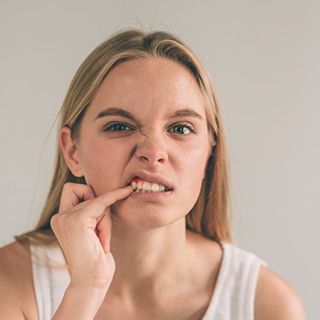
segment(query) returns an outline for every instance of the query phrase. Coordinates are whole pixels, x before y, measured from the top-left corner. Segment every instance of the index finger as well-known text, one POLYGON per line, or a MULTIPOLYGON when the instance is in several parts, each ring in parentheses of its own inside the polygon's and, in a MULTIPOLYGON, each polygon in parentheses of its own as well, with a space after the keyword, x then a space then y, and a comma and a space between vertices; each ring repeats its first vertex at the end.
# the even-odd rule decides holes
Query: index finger
POLYGON ((59 212, 66 211, 73 208, 83 201, 80 199, 86 200, 93 199, 96 197, 93 189, 91 186, 77 183, 66 183, 63 188, 62 194, 61 195, 59 208, 59 212))
POLYGON ((94 209, 95 210, 90 210, 90 213, 94 215, 92 216, 99 217, 106 207, 108 207, 117 201, 123 199, 127 197, 132 193, 134 189, 130 184, 129 186, 118 188, 111 191, 107 191, 107 192, 97 197, 90 203, 86 206, 90 209, 94 209))

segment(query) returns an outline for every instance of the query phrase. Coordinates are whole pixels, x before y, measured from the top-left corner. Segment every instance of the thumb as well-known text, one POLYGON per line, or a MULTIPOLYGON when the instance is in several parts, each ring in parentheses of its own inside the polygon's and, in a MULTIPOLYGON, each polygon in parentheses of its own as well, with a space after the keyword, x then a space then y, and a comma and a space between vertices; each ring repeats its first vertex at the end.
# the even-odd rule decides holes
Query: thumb
POLYGON ((104 211, 102 219, 101 219, 97 225, 97 235, 104 251, 106 253, 110 252, 111 233, 112 227, 112 221, 111 217, 110 208, 109 207, 104 210, 104 211))

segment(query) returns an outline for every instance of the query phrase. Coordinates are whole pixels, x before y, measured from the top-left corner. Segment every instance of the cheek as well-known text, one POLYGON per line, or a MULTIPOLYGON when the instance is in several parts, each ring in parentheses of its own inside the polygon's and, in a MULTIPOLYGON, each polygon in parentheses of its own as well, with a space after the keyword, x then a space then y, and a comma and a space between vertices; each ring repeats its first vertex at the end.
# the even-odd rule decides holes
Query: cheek
POLYGON ((92 185, 97 195, 101 194, 105 192, 114 188, 118 187, 122 177, 124 157, 121 157, 120 151, 112 152, 113 148, 109 146, 104 143, 100 143, 96 142, 94 143, 87 143, 83 148, 81 155, 81 162, 85 173, 85 177, 88 184, 92 185))
POLYGON ((181 169, 183 173, 182 176, 182 182, 181 206, 185 208, 188 211, 192 209, 198 198, 199 194, 201 190, 202 182, 205 173, 205 169, 207 160, 206 155, 203 150, 199 151, 195 150, 188 153, 188 158, 183 160, 181 169))
POLYGON ((186 173, 185 180, 190 186, 194 186, 195 187, 201 185, 203 177, 204 177, 207 159, 205 154, 202 149, 197 152, 197 150, 194 150, 194 152, 188 154, 188 158, 184 160, 184 170, 186 173))

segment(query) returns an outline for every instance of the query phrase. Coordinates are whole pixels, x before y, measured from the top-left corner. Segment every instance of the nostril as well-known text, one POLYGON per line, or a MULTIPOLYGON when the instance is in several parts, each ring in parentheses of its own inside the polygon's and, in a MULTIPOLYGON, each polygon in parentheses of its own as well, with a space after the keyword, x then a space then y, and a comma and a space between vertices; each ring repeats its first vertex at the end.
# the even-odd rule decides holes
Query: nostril
POLYGON ((149 162, 149 161, 148 157, 142 155, 138 157, 142 162, 149 162))

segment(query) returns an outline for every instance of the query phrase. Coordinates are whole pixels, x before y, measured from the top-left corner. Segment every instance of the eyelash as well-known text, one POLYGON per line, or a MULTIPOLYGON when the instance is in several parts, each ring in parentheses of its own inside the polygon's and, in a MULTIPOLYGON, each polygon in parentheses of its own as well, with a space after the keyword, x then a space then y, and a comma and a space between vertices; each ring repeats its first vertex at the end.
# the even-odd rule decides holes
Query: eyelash
MULTIPOLYGON (((123 122, 116 122, 114 123, 108 124, 108 125, 104 127, 104 131, 107 132, 108 132, 112 131, 117 132, 117 130, 113 130, 109 129, 112 128, 117 125, 121 125, 129 127, 132 127, 123 122)), ((195 132, 191 126, 184 124, 176 124, 172 127, 186 127, 189 131, 190 129, 191 133, 195 133, 195 132)), ((187 134, 182 134, 182 136, 185 136, 189 134, 187 134)), ((129 131, 127 130, 119 130, 125 132, 125 131, 129 131)))

